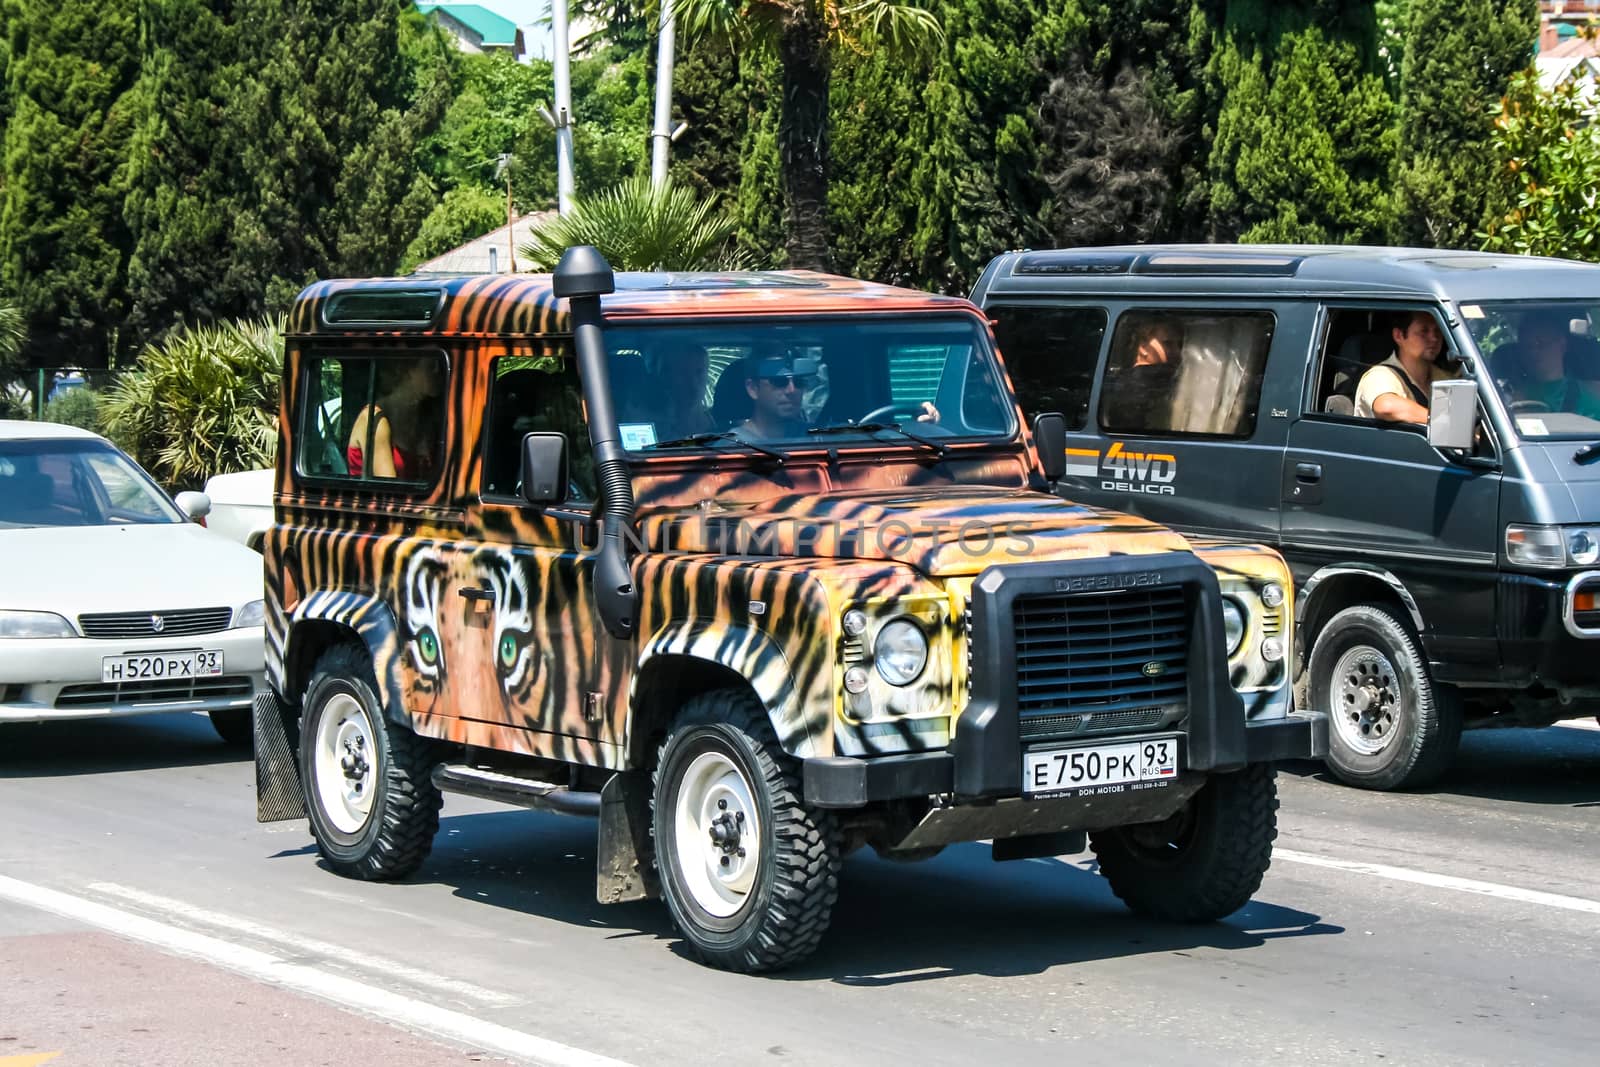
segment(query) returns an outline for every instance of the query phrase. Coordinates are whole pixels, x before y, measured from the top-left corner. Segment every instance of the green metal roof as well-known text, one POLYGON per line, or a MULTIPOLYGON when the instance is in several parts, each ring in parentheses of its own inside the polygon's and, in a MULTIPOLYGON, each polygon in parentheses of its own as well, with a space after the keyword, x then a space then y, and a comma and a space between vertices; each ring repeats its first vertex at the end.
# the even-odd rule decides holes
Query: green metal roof
POLYGON ((443 11, 479 35, 482 45, 515 48, 518 28, 512 21, 478 4, 462 3, 419 3, 415 5, 422 15, 430 15, 436 11, 443 11))

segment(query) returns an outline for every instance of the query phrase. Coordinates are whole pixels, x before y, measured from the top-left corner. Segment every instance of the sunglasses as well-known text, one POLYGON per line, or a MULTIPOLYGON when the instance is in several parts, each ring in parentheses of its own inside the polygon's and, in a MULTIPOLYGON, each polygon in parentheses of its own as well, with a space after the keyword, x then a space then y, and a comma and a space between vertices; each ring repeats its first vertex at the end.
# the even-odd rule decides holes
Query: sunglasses
POLYGON ((817 379, 815 375, 799 374, 786 374, 782 375, 765 375, 761 378, 775 388, 782 389, 797 387, 802 390, 808 390, 816 384, 817 379))

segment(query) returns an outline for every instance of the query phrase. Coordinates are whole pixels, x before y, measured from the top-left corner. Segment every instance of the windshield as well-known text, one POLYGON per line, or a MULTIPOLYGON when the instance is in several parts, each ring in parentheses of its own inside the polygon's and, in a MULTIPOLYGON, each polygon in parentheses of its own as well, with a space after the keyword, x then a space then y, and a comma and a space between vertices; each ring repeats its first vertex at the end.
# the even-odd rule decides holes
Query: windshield
POLYGON ((1595 340, 1600 317, 1600 300, 1533 301, 1462 304, 1462 313, 1487 368, 1487 378, 1513 416, 1518 433, 1527 438, 1600 438, 1600 340, 1595 340))
POLYGON ((86 440, 0 441, 0 528, 86 526, 181 522, 186 520, 139 467, 103 441, 86 440))
POLYGON ((623 446, 636 454, 679 448, 731 449, 747 443, 756 451, 871 441, 885 446, 936 447, 953 438, 1009 436, 1015 429, 1013 410, 981 323, 968 318, 854 318, 837 320, 700 323, 689 326, 612 326, 607 331, 612 388, 623 446))

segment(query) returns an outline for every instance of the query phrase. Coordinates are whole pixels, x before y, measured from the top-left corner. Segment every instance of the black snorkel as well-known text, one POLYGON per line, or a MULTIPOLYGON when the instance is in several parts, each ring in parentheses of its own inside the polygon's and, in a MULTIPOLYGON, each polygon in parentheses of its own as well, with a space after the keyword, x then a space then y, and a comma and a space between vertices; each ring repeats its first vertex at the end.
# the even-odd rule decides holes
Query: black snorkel
POLYGON ((635 506, 628 463, 620 441, 609 384, 607 361, 602 334, 600 296, 615 291, 613 269, 596 248, 585 245, 566 248, 553 274, 552 287, 555 297, 567 299, 573 324, 575 350, 588 413, 588 428, 597 467, 601 529, 593 580, 598 612, 605 629, 615 638, 628 638, 634 633, 638 599, 627 556, 627 533, 633 523, 635 506))

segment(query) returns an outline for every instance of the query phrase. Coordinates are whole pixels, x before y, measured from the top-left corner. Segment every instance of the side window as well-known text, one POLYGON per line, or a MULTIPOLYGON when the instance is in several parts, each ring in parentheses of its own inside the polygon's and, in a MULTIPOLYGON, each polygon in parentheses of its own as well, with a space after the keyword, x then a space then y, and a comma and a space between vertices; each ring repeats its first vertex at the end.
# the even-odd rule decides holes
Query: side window
POLYGON ((1123 313, 1117 322, 1101 392, 1099 419, 1102 429, 1115 433, 1212 436, 1247 439, 1254 432, 1264 371, 1275 322, 1271 313, 1137 309, 1123 313))
MULTIPOLYGON (((1421 307, 1399 308, 1390 306, 1383 308, 1330 308, 1327 313, 1327 326, 1320 355, 1312 412, 1339 416, 1372 418, 1357 411, 1359 386, 1366 373, 1395 354, 1396 348, 1393 331, 1397 328, 1407 330, 1418 315, 1430 317, 1443 340, 1442 366, 1454 367, 1444 356, 1450 351, 1449 335, 1430 311, 1421 307)), ((1404 384, 1402 379, 1394 378, 1395 382, 1404 384)))
POLYGON ((561 432, 567 435, 570 475, 570 503, 593 502, 597 493, 595 467, 575 360, 559 356, 503 357, 493 362, 488 428, 485 443, 482 494, 487 497, 520 497, 521 441, 529 432, 561 432))
POLYGON ((317 355, 304 363, 297 443, 299 471, 308 476, 367 482, 418 485, 431 484, 438 469, 442 450, 447 369, 443 354, 379 355, 364 353, 357 355, 317 355))
POLYGON ((1031 421, 1039 412, 1059 412, 1065 416, 1069 430, 1081 430, 1087 425, 1090 391, 1108 321, 1107 311, 1100 308, 1071 308, 1028 306, 998 306, 987 309, 995 323, 996 340, 1026 417, 1031 421))

